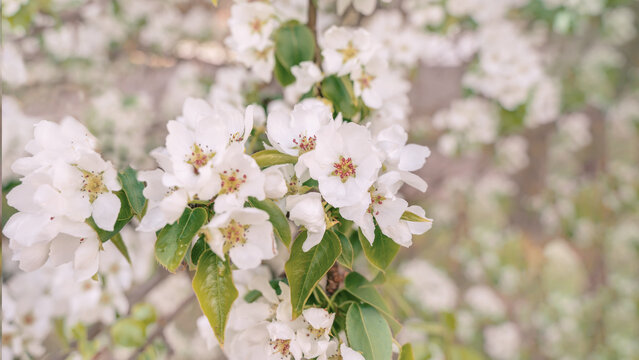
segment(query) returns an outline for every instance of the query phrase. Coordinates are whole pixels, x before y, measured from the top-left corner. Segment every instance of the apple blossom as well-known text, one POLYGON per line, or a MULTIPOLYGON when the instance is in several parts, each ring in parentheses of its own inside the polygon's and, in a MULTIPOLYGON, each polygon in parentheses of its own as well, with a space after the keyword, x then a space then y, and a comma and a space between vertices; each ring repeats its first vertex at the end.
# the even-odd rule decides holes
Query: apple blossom
POLYGON ((248 269, 257 267, 263 259, 269 259, 275 256, 276 252, 272 230, 272 226, 268 221, 268 214, 262 210, 249 208, 236 208, 214 216, 205 228, 208 232, 207 241, 211 248, 218 256, 223 257, 228 251, 231 261, 241 269, 248 269))
POLYGON ((289 213, 289 217, 296 225, 305 227, 307 231, 307 237, 302 247, 303 251, 307 251, 321 241, 324 235, 326 228, 326 217, 320 194, 314 192, 301 195, 291 195, 286 198, 286 208, 289 213))

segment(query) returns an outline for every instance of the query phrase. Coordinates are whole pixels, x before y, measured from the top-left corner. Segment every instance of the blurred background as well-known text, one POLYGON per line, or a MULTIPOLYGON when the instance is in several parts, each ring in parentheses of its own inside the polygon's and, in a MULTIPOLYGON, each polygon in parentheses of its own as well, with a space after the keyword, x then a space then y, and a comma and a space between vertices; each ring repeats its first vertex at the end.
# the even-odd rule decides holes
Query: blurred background
MULTIPOLYGON (((350 5, 338 16, 334 0, 319 0, 319 34, 330 24, 364 27, 373 34, 408 81, 399 85, 396 113, 379 114, 407 127, 412 142, 428 145, 433 153, 420 173, 430 185, 425 194, 404 188, 403 196, 422 206, 435 223, 431 231, 414 239, 411 249, 403 249, 388 276, 391 281, 380 289, 405 327, 396 340, 413 342, 418 359, 639 359, 639 10, 637 0, 396 0, 378 3, 374 14, 365 17, 350 5)), ((279 88, 275 81, 264 83, 241 65, 226 41, 231 2, 222 0, 217 8, 206 0, 2 0, 2 175, 3 195, 18 183, 10 167, 32 135, 32 124, 42 119, 58 121, 68 114, 80 120, 98 137, 103 155, 121 168, 129 164, 140 170, 155 167, 147 152, 164 143, 167 121, 179 115, 186 97, 200 97, 241 107, 256 102, 268 109, 279 88)), ((2 249, 2 357, 6 359, 123 358, 140 355, 119 341, 114 325, 119 317, 138 311, 155 313, 152 344, 142 355, 146 358, 224 359, 213 338, 200 328, 200 310, 191 297, 190 280, 185 271, 171 276, 154 264, 152 236, 126 228, 122 235, 131 252, 132 267, 107 242, 100 272, 109 282, 69 283, 69 268, 44 268, 30 274, 19 271, 4 237, 2 249)), ((291 18, 306 21, 307 1, 275 0, 271 3, 291 18)), ((2 223, 14 212, 3 198, 2 223)))

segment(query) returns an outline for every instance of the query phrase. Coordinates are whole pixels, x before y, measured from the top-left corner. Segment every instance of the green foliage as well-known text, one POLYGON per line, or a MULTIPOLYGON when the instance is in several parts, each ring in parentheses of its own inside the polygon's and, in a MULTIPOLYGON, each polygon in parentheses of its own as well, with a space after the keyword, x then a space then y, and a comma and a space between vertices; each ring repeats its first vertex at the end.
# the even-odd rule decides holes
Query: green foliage
POLYGON ((138 219, 141 219, 145 211, 147 201, 143 195, 144 185, 143 183, 137 180, 137 175, 136 171, 129 167, 122 172, 118 174, 118 176, 122 185, 122 190, 125 194, 131 209, 138 219))
POLYGON ((131 261, 129 253, 125 243, 124 242, 122 238, 120 233, 119 233, 114 236, 111 239, 112 242, 120 252, 125 258, 130 265, 131 261))
POLYGON ((98 352, 99 344, 97 340, 89 340, 87 330, 84 324, 78 322, 71 330, 72 338, 76 340, 77 344, 77 348, 79 353, 83 359, 92 359, 94 355, 98 352))
POLYGON ((352 82, 346 76, 340 77, 333 75, 325 78, 321 84, 321 92, 324 97, 331 101, 335 112, 342 113, 342 116, 346 119, 351 119, 359 110, 359 104, 357 99, 354 94, 352 82))
POLYGON ((399 251, 399 245, 395 243, 392 239, 384 235, 378 226, 375 227, 375 239, 372 246, 360 230, 358 231, 360 243, 366 257, 372 265, 381 271, 385 271, 386 269, 391 263, 399 251))
POLYGON ((259 290, 255 290, 255 289, 250 291, 244 296, 244 300, 248 303, 251 303, 258 299, 258 298, 262 296, 262 294, 259 290))
POLYGON ((166 226, 159 232, 155 246, 155 254, 157 261, 171 272, 175 272, 182 261, 192 240, 197 233, 207 220, 208 214, 204 208, 196 208, 194 209, 186 208, 180 218, 174 223, 166 226))
POLYGON ((486 358, 483 355, 477 351, 471 348, 462 346, 453 346, 450 350, 450 356, 451 360, 482 360, 486 358))
POLYGON ((423 217, 411 212, 407 211, 406 211, 401 215, 401 220, 403 220, 413 222, 431 222, 433 221, 423 217))
POLYGON ((223 346, 225 327, 232 304, 238 296, 238 292, 233 282, 231 269, 229 262, 220 258, 208 249, 199 259, 197 270, 192 283, 193 288, 203 312, 207 318, 221 346, 223 346))
POLYGON ((190 259, 191 263, 193 266, 197 266, 200 257, 208 247, 208 245, 205 240, 205 238, 202 234, 195 243, 191 249, 190 254, 190 259))
POLYGON ((291 239, 292 237, 288 221, 285 215, 275 203, 271 200, 267 199, 260 201, 253 197, 249 197, 248 202, 251 206, 263 210, 269 214, 269 220, 273 226, 274 232, 287 248, 290 247, 291 239))
POLYGON ((411 343, 407 343, 402 346, 402 347, 400 351, 399 359, 397 360, 415 360, 415 358, 412 347, 411 343))
POLYGON ((515 133, 524 128, 524 124, 525 118, 527 111, 527 106, 528 105, 524 104, 512 110, 509 110, 504 108, 500 108, 500 125, 499 134, 504 135, 515 133))
POLYGON ((131 318, 124 318, 117 321, 111 328, 111 336, 115 344, 124 347, 138 347, 143 345, 146 340, 146 325, 144 322, 131 318))
POLYGON ((354 258, 354 251, 351 243, 349 239, 345 235, 340 232, 335 232, 339 239, 341 244, 342 250, 340 255, 337 260, 339 263, 349 269, 352 269, 354 258))
POLYGON ((362 305, 355 303, 349 307, 346 317, 346 331, 350 347, 362 353, 366 360, 387 360, 392 358, 392 336, 388 325, 382 316, 376 309, 369 305, 362 305))
POLYGON ((386 319, 392 328, 393 332, 398 333, 401 329, 401 325, 393 316, 387 303, 386 302, 375 288, 373 283, 368 281, 364 276, 356 272, 351 272, 345 279, 344 285, 347 292, 354 296, 357 300, 373 307, 381 313, 386 319))
POLYGON ((291 254, 289 259, 285 265, 285 271, 289 282, 291 294, 292 312, 293 319, 298 317, 302 312, 306 303, 317 284, 333 265, 341 252, 341 246, 340 241, 336 235, 331 231, 326 231, 320 243, 305 253, 302 249, 302 245, 307 236, 307 232, 302 232, 293 243, 291 247, 291 254))
POLYGON ((291 67, 305 61, 313 61, 315 53, 315 40, 312 32, 307 26, 295 21, 289 21, 281 26, 274 34, 276 66, 275 69, 275 76, 282 86, 287 86, 294 82, 295 78, 290 71, 291 67))
POLYGON ((155 322, 157 317, 154 307, 148 303, 139 303, 134 305, 131 311, 131 317, 136 320, 141 322, 147 325, 147 326, 155 322))
POLYGON ((106 231, 98 227, 92 217, 88 218, 86 221, 96 232, 99 238, 103 243, 109 240, 119 233, 124 226, 129 223, 133 216, 133 213, 128 201, 125 192, 121 190, 114 193, 119 197, 121 203, 121 207, 116 221, 114 227, 114 231, 106 231))
POLYGON ((286 154, 281 153, 276 150, 269 149, 256 152, 251 155, 261 169, 272 166, 276 165, 287 164, 295 164, 297 161, 297 157, 286 154))

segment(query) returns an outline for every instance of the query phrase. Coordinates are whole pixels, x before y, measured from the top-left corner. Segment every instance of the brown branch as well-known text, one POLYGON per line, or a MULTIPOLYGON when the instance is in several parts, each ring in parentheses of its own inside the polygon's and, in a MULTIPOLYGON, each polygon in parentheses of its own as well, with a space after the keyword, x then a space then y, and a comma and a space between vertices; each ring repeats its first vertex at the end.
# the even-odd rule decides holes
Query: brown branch
MULTIPOLYGON (((159 266, 157 272, 152 277, 142 284, 136 287, 127 295, 127 299, 130 305, 129 308, 129 314, 133 306, 132 305, 142 300, 145 296, 165 279, 168 277, 169 273, 159 266)), ((88 340, 92 340, 99 335, 103 331, 109 328, 102 323, 98 323, 89 327, 87 336, 88 340)), ((65 360, 77 347, 77 341, 74 341, 69 344, 69 350, 52 358, 55 360, 65 360)))
POLYGON ((313 35, 315 48, 315 54, 314 58, 317 66, 320 66, 321 62, 321 56, 317 38, 317 11, 316 0, 308 0, 308 20, 307 25, 310 29, 313 35))

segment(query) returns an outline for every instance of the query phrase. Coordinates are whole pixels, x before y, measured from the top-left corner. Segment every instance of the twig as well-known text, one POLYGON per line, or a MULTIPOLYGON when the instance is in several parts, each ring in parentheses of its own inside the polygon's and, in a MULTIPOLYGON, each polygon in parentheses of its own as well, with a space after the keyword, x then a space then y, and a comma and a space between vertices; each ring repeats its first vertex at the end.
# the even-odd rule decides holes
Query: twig
MULTIPOLYGON (((130 305, 129 312, 132 308, 132 305, 140 301, 153 289, 165 279, 169 276, 169 272, 159 267, 157 271, 149 280, 134 289, 136 290, 131 292, 127 295, 127 299, 130 305)), ((92 340, 100 334, 100 333, 107 328, 102 322, 89 327, 87 339, 92 340)), ((74 341, 69 344, 69 350, 52 358, 55 360, 65 360, 77 347, 77 341, 74 341)))
POLYGON ((321 58, 320 51, 317 38, 317 11, 316 0, 308 0, 308 20, 307 25, 310 29, 313 35, 315 48, 315 52, 314 57, 316 65, 320 66, 321 62, 321 58))
POLYGON ((136 349, 136 350, 129 358, 129 360, 134 360, 158 337, 163 337, 163 332, 166 326, 172 322, 188 305, 196 299, 195 293, 191 295, 181 303, 178 306, 173 312, 166 317, 158 321, 158 326, 151 334, 143 345, 136 349))

